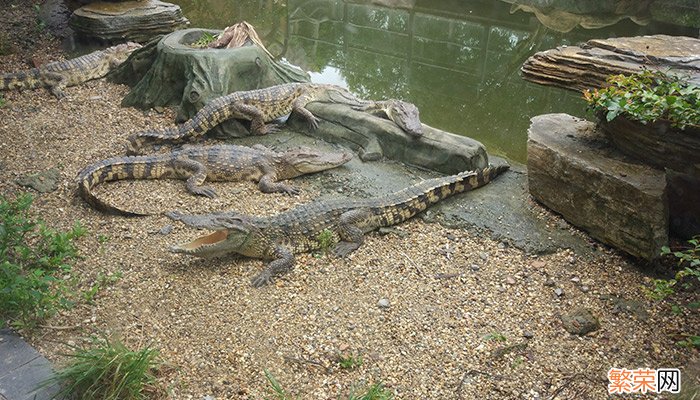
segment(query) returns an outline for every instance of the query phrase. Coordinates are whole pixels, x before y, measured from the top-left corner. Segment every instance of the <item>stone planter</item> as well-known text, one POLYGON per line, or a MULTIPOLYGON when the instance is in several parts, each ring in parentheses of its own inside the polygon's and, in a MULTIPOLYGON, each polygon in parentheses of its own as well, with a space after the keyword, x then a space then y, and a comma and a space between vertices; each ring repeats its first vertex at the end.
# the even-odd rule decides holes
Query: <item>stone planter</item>
POLYGON ((666 120, 656 121, 652 123, 644 124, 621 115, 609 122, 600 114, 599 123, 614 145, 623 152, 644 162, 659 168, 670 168, 683 173, 693 169, 695 164, 700 164, 700 129, 692 128, 681 130, 671 127, 670 122, 666 120))
POLYGON ((700 128, 688 128, 682 130, 672 127, 669 121, 663 120, 645 124, 620 116, 608 122, 601 113, 599 117, 599 124, 613 144, 621 151, 649 165, 666 171, 666 179, 668 183, 668 200, 671 232, 682 238, 689 238, 700 233, 700 128))

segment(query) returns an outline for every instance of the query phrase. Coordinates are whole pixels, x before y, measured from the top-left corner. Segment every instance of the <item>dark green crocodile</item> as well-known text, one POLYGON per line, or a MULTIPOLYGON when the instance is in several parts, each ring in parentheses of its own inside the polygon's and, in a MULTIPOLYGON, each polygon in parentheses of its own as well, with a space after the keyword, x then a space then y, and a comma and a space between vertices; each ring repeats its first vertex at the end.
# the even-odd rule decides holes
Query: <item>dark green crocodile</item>
POLYGON ((129 179, 155 179, 166 178, 187 179, 187 189, 193 194, 213 197, 217 194, 209 187, 201 186, 207 179, 211 181, 257 181, 259 189, 264 192, 283 192, 289 194, 296 194, 300 191, 294 187, 278 181, 337 167, 349 161, 352 157, 351 153, 339 152, 321 152, 302 147, 280 152, 275 152, 260 145, 249 147, 230 145, 218 145, 205 147, 195 146, 185 147, 167 154, 147 156, 131 156, 111 158, 93 164, 80 171, 77 177, 80 195, 92 206, 105 212, 129 216, 147 215, 146 214, 126 211, 110 205, 94 196, 92 189, 98 184, 109 181, 129 179))
POLYGON ((417 108, 414 113, 407 111, 413 104, 400 102, 370 102, 359 99, 347 90, 335 85, 304 83, 289 83, 251 91, 240 91, 214 99, 189 120, 176 126, 160 130, 151 130, 130 135, 126 147, 127 154, 133 155, 146 153, 152 145, 165 143, 174 144, 190 141, 203 135, 217 125, 232 118, 242 119, 251 121, 251 134, 262 135, 276 131, 278 125, 266 123, 296 111, 307 120, 310 129, 317 129, 319 120, 305 107, 308 103, 317 101, 347 104, 361 110, 382 112, 404 129, 421 129, 417 108))
POLYGON ((127 42, 69 60, 49 63, 33 69, 2 75, 0 79, 0 90, 25 89, 31 89, 46 87, 59 99, 65 97, 64 89, 68 86, 74 86, 89 80, 101 78, 126 60, 132 52, 141 47, 139 43, 127 42))
POLYGON ((207 257, 236 253, 249 257, 260 258, 271 261, 266 268, 251 281, 257 287, 267 284, 273 277, 291 269, 294 263, 294 254, 320 249, 323 241, 330 240, 335 244, 334 251, 336 255, 343 256, 358 248, 362 243, 364 234, 380 227, 401 223, 440 201, 455 194, 471 190, 484 185, 507 169, 507 165, 489 167, 479 171, 461 173, 456 175, 426 180, 403 190, 381 197, 354 200, 342 199, 310 203, 270 217, 251 216, 234 213, 219 213, 200 215, 185 215, 175 212, 166 213, 169 217, 194 227, 216 231, 191 242, 172 247, 171 252, 207 257))

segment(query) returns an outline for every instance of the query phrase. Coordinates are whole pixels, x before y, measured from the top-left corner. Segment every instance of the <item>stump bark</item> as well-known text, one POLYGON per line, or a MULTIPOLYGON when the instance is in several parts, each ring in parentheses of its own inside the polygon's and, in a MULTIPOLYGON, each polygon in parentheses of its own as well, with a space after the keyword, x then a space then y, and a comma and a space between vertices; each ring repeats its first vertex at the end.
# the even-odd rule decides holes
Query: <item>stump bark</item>
MULTIPOLYGON (((218 35, 221 31, 198 29, 187 29, 174 32, 134 53, 111 77, 115 81, 132 85, 132 89, 122 101, 122 105, 146 109, 156 107, 175 106, 179 108, 177 121, 182 122, 192 117, 199 110, 215 98, 237 91, 252 90, 292 82, 306 82, 310 80, 307 73, 296 67, 276 61, 258 46, 252 45, 229 49, 216 49, 198 48, 191 46, 206 34, 218 35)), ((216 135, 239 137, 249 135, 248 131, 237 120, 230 120, 221 124, 213 130, 216 135)))

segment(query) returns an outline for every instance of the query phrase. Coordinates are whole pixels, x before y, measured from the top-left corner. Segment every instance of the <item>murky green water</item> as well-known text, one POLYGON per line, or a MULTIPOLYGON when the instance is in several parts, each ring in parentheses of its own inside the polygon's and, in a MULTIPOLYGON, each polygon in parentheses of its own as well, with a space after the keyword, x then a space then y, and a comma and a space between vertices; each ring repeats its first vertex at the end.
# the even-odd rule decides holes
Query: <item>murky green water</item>
POLYGON ((425 0, 375 0, 370 3, 391 3, 394 7, 337 0, 169 0, 179 5, 194 27, 221 29, 243 19, 254 25, 270 51, 311 72, 313 81, 343 85, 358 94, 371 99, 398 98, 415 103, 420 108, 422 122, 440 129, 472 137, 485 144, 488 151, 523 163, 526 159, 527 130, 531 116, 559 111, 585 117, 584 104, 577 93, 527 83, 519 77, 519 66, 533 53, 566 44, 575 44, 589 39, 661 33, 697 36, 698 30, 655 21, 639 9, 654 1, 625 2, 638 9, 626 11, 638 16, 631 18, 613 15, 620 8, 610 7, 610 12, 601 13, 601 8, 582 10, 581 5, 588 2, 562 1, 562 7, 580 14, 587 11, 596 12, 595 18, 575 19, 565 12, 540 14, 538 19, 532 8, 511 6, 517 0, 425 0), (589 27, 606 26, 595 29, 583 29, 580 24, 589 27))

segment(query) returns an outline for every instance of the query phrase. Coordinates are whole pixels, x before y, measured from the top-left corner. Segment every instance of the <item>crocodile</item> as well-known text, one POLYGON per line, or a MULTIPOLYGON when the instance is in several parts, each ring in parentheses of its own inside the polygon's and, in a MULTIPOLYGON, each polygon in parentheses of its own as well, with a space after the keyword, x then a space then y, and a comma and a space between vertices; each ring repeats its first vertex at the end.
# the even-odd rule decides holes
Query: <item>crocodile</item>
POLYGON ((101 78, 126 60, 132 52, 140 48, 140 43, 128 42, 97 51, 70 60, 53 62, 29 70, 6 74, 0 76, 0 90, 25 89, 33 89, 43 87, 48 87, 52 94, 60 99, 66 96, 63 90, 68 86, 78 85, 89 80, 101 78))
POLYGON ((249 91, 240 91, 216 98, 200 110, 189 120, 176 126, 158 130, 150 130, 129 135, 126 151, 128 155, 144 154, 152 145, 167 143, 176 144, 190 141, 203 135, 217 125, 232 118, 242 119, 251 121, 251 133, 255 135, 264 135, 278 130, 278 124, 266 124, 292 112, 298 112, 308 123, 311 130, 318 128, 319 119, 304 107, 309 103, 316 101, 347 104, 360 110, 382 112, 399 125, 413 130, 421 128, 417 112, 406 111, 412 104, 387 101, 383 102, 372 102, 359 99, 342 87, 326 84, 300 83, 290 83, 249 91))
POLYGON ((202 185, 207 179, 211 181, 241 181, 250 180, 258 182, 258 188, 265 193, 280 192, 292 195, 299 193, 299 189, 279 181, 296 177, 337 167, 349 161, 353 156, 348 152, 322 152, 303 147, 296 148, 281 152, 276 152, 261 145, 250 147, 231 145, 217 145, 213 146, 187 146, 169 153, 155 155, 118 157, 102 160, 84 168, 76 175, 80 194, 91 206, 108 213, 129 216, 148 215, 146 214, 123 210, 98 199, 91 191, 98 184, 109 181, 129 179, 152 179, 169 178, 186 179, 186 186, 189 192, 211 198, 216 196, 215 190, 202 185))
POLYGON ((359 111, 363 111, 391 120, 405 132, 412 136, 417 138, 423 136, 422 125, 419 118, 419 110, 414 104, 400 100, 394 99, 379 101, 373 101, 361 106, 353 106, 352 108, 359 111))
POLYGON ((317 250, 329 245, 334 245, 333 253, 342 257, 357 249, 363 242, 364 234, 381 227, 389 226, 403 222, 442 200, 456 194, 483 186, 507 169, 509 165, 498 165, 475 171, 469 171, 450 176, 426 180, 392 194, 366 199, 340 199, 312 202, 272 216, 264 217, 246 215, 233 212, 224 212, 200 215, 188 215, 177 212, 169 212, 165 214, 172 219, 181 221, 187 225, 215 231, 193 241, 171 247, 171 252, 203 257, 211 257, 234 253, 249 257, 258 258, 270 261, 264 270, 250 281, 254 287, 260 287, 270 282, 272 278, 291 269, 294 263, 294 254, 317 250))

